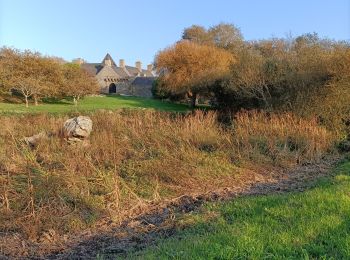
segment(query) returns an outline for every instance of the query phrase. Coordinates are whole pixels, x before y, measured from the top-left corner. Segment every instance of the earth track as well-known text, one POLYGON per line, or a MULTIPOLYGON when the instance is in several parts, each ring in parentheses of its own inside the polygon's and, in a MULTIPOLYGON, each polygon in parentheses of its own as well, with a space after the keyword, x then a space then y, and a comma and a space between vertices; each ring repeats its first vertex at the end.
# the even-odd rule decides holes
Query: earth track
MULTIPOLYGON (((140 250, 146 247, 154 244, 159 237, 168 237, 174 234, 177 228, 177 215, 197 210, 203 203, 213 201, 223 201, 243 196, 252 196, 290 192, 301 192, 308 188, 313 187, 317 180, 323 177, 332 175, 332 169, 340 158, 332 157, 330 158, 325 158, 322 162, 298 166, 290 170, 279 172, 275 174, 259 174, 252 179, 244 183, 240 183, 235 187, 229 187, 203 194, 198 194, 184 195, 171 200, 165 200, 159 203, 153 205, 149 205, 143 213, 118 224, 107 220, 94 229, 89 230, 73 237, 66 237, 52 243, 47 243, 47 247, 43 250, 45 243, 30 243, 15 235, 11 237, 0 234, 0 245, 4 244, 5 240, 9 243, 15 246, 16 251, 9 252, 9 251, 0 247, 0 259, 96 259, 97 254, 103 254, 104 259, 114 259, 118 256, 123 258, 129 250, 140 250), (5 255, 1 255, 2 251, 7 251, 5 255), (26 254, 18 255, 22 251, 26 254), (30 250, 22 250, 27 247, 30 250), (17 247, 24 247, 21 249, 17 247)), ((47 234, 47 240, 50 240, 50 236, 54 236, 54 234, 47 234)))

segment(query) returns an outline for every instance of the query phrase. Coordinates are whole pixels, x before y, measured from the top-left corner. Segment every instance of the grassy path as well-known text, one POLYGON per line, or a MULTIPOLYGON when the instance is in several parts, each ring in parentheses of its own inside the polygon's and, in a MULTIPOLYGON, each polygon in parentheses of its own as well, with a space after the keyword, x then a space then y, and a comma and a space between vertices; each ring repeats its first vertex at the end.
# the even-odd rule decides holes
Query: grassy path
POLYGON ((148 247, 143 251, 129 254, 126 258, 153 259, 350 259, 350 162, 348 161, 337 167, 332 177, 323 178, 317 181, 316 187, 302 192, 296 192, 258 196, 244 197, 227 202, 207 203, 198 213, 184 215, 179 221, 190 227, 177 231, 175 236, 157 240, 155 246, 148 247))
POLYGON ((43 112, 52 113, 64 113, 78 111, 91 111, 100 109, 113 110, 122 108, 141 109, 154 109, 158 110, 167 111, 184 112, 188 110, 188 106, 181 104, 177 104, 154 99, 146 98, 133 97, 119 96, 109 96, 101 96, 87 97, 80 101, 77 109, 72 102, 63 100, 63 101, 47 103, 42 103, 37 106, 30 105, 27 109, 24 104, 0 103, 0 113, 20 114, 27 113, 39 113, 43 112))
POLYGON ((334 165, 335 159, 330 159, 317 164, 300 166, 281 175, 274 181, 263 182, 238 190, 224 190, 196 196, 183 196, 151 211, 116 225, 109 223, 102 224, 96 231, 75 236, 65 244, 53 245, 47 254, 40 256, 46 259, 183 259, 350 259, 350 161, 344 161, 336 167, 334 165))

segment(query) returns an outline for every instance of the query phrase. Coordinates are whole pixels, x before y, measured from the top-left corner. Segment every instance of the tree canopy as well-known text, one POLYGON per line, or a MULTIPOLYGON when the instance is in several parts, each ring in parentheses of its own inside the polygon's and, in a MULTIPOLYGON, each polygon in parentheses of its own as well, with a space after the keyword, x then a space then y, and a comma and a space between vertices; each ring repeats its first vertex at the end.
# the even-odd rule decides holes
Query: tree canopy
POLYGON ((200 44, 210 45, 214 45, 221 48, 230 49, 243 44, 243 37, 241 31, 237 27, 232 24, 226 23, 221 23, 211 27, 207 29, 202 26, 197 25, 193 25, 187 28, 185 28, 182 37, 182 39, 191 41, 200 44))
POLYGON ((94 77, 91 76, 78 65, 80 64, 69 63, 62 65, 63 76, 63 80, 61 90, 62 95, 69 96, 73 97, 74 103, 76 105, 80 98, 81 98, 88 94, 94 94, 98 92, 99 88, 96 81, 94 77))
POLYGON ((32 52, 28 50, 21 52, 17 50, 5 48, 1 50, 1 61, 3 68, 2 73, 2 77, 4 81, 4 85, 9 89, 15 90, 21 93, 25 97, 26 105, 28 107, 28 98, 33 96, 36 106, 40 98, 55 95, 57 86, 59 85, 60 79, 60 65, 55 60, 48 57, 42 57, 38 52, 32 52))
POLYGON ((62 97, 71 96, 76 102, 83 96, 89 94, 93 94, 97 92, 98 88, 96 80, 90 76, 76 64, 68 64, 62 59, 55 57, 49 57, 43 56, 39 53, 27 50, 23 51, 9 48, 2 48, 0 51, 0 92, 16 92, 22 95, 25 100, 26 106, 28 106, 30 97, 34 100, 36 106, 40 99, 46 97, 62 97))
POLYGON ((234 58, 232 54, 226 50, 220 49, 214 46, 204 45, 185 40, 179 42, 172 46, 160 52, 156 57, 156 68, 160 76, 160 80, 169 91, 173 93, 187 93, 192 99, 192 106, 194 105, 199 94, 207 93, 209 86, 215 82, 216 80, 226 76, 229 71, 230 65, 234 62, 234 58))

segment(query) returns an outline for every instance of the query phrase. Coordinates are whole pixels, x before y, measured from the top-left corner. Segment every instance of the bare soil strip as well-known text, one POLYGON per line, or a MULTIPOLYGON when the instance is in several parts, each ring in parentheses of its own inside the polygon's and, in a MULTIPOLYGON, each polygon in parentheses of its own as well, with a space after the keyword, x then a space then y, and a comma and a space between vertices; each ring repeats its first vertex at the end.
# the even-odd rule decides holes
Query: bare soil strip
POLYGON ((176 218, 178 214, 191 212, 199 208, 203 203, 211 201, 222 201, 232 199, 239 196, 247 196, 289 192, 300 192, 313 186, 318 179, 332 174, 331 170, 340 159, 335 157, 329 157, 318 163, 299 166, 291 170, 266 173, 253 174, 249 179, 239 183, 235 186, 225 188, 203 194, 195 194, 185 195, 172 200, 163 201, 153 205, 148 205, 147 210, 143 209, 143 213, 120 223, 114 223, 107 219, 95 228, 77 235, 61 236, 48 232, 42 240, 38 242, 25 241, 19 234, 0 234, 0 259, 95 259, 98 254, 103 254, 104 259, 114 258, 118 256, 123 257, 129 250, 140 250, 155 243, 157 238, 172 236, 176 230, 176 218))

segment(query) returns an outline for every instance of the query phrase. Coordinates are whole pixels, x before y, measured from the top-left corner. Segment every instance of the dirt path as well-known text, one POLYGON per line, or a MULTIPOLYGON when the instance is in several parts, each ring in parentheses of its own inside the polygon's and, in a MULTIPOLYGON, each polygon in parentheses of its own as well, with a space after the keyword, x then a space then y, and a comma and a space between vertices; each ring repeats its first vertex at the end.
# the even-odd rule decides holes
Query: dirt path
MULTIPOLYGON (((23 247, 30 246, 32 254, 31 259, 96 259, 96 254, 104 254, 104 260, 118 256, 123 257, 130 250, 140 250, 155 243, 156 239, 161 236, 165 237, 173 235, 176 230, 176 217, 178 214, 190 212, 197 209, 205 202, 227 200, 240 196, 245 196, 269 194, 274 193, 282 193, 292 191, 302 191, 313 186, 318 179, 327 175, 331 175, 331 169, 340 158, 329 158, 319 163, 300 166, 286 172, 280 172, 266 178, 261 177, 263 174, 254 179, 247 181, 243 186, 241 182, 237 187, 226 188, 203 194, 197 194, 187 195, 171 200, 162 202, 161 204, 150 206, 146 213, 133 218, 118 225, 108 221, 93 230, 87 231, 73 238, 69 238, 62 241, 47 245, 51 250, 42 251, 42 247, 46 244, 36 244, 26 245, 24 241, 20 241, 23 247)), ((12 241, 18 244, 19 241, 12 241)), ((4 255, 3 259, 8 259, 4 255)))

